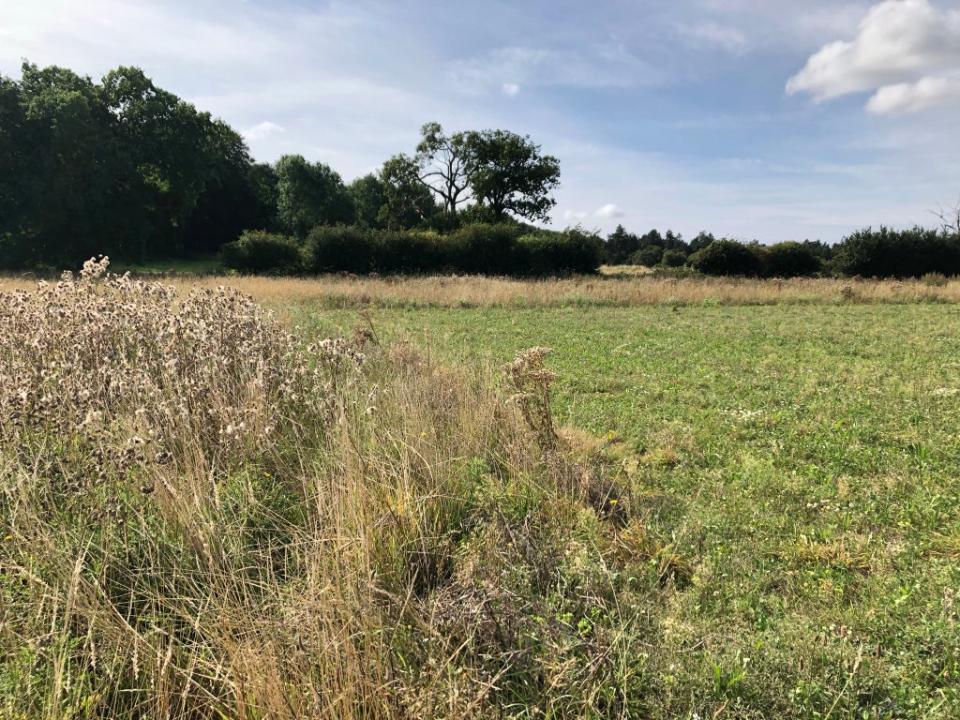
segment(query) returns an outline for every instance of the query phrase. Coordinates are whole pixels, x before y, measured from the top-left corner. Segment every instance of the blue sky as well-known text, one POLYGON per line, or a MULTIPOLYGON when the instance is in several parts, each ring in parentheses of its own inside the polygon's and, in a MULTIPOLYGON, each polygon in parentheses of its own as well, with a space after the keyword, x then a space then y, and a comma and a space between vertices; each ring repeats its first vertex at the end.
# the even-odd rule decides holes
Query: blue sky
POLYGON ((960 170, 955 158, 956 129, 960 114, 960 4, 929 0, 889 0, 880 3, 828 0, 647 0, 443 2, 436 0, 324 2, 316 0, 167 0, 0 0, 0 73, 17 78, 23 57, 40 65, 61 64, 95 77, 120 64, 139 65, 159 84, 219 116, 244 133, 256 159, 269 161, 291 151, 329 163, 348 180, 377 168, 392 153, 413 150, 421 123, 437 119, 448 129, 502 127, 530 135, 562 162, 563 178, 553 225, 579 224, 609 232, 619 222, 636 231, 669 227, 691 236, 703 228, 724 235, 767 242, 807 238, 834 241, 863 225, 933 223, 931 211, 960 197, 960 170))

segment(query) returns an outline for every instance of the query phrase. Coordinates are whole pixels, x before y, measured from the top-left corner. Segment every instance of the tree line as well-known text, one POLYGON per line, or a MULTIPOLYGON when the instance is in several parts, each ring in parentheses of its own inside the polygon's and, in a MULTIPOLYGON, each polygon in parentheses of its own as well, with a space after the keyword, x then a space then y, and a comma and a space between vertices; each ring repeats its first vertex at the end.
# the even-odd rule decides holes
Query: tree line
POLYGON ((97 82, 61 67, 40 68, 25 61, 19 81, 0 76, 0 269, 54 269, 73 266, 101 253, 126 262, 221 255, 226 265, 242 272, 460 272, 525 275, 594 272, 602 263, 642 265, 677 272, 763 277, 829 275, 905 277, 929 273, 960 274, 960 210, 948 215, 940 229, 867 229, 854 232, 834 247, 815 240, 767 245, 739 242, 703 232, 689 241, 671 231, 635 235, 620 226, 605 239, 576 227, 557 233, 533 225, 548 220, 560 178, 560 162, 527 137, 503 129, 448 132, 438 123, 426 123, 413 151, 388 158, 377 171, 346 183, 331 166, 289 154, 271 164, 254 162, 242 136, 227 124, 158 86, 137 67, 118 67, 97 82))
POLYGON ((960 208, 949 215, 940 214, 944 221, 939 228, 919 227, 896 229, 883 226, 856 230, 835 245, 810 240, 782 242, 770 245, 716 237, 704 231, 688 242, 680 235, 669 231, 662 235, 655 229, 641 236, 628 232, 620 225, 608 236, 604 247, 603 260, 609 264, 632 264, 655 268, 687 268, 705 275, 779 278, 825 276, 895 278, 918 277, 928 274, 960 275, 960 208))
POLYGON ((137 67, 118 67, 97 82, 61 67, 40 68, 25 61, 19 81, 0 76, 0 264, 7 269, 71 265, 100 252, 127 261, 212 255, 249 229, 280 233, 302 243, 316 226, 353 225, 370 230, 449 232, 470 223, 523 223, 548 220, 560 174, 559 161, 528 138, 502 129, 446 133, 439 123, 426 123, 414 152, 391 157, 376 171, 347 184, 329 165, 288 154, 272 164, 254 162, 241 135, 224 122, 157 86, 137 67))

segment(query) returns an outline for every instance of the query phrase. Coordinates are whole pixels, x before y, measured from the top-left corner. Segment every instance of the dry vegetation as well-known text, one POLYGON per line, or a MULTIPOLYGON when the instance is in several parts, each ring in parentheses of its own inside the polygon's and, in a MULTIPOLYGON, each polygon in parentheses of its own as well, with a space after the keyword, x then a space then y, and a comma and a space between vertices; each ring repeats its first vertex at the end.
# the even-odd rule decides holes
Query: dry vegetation
MULTIPOLYGON (((960 303, 960 280, 936 276, 904 281, 884 280, 814 279, 771 280, 716 278, 671 278, 646 274, 602 275, 580 276, 565 279, 521 280, 467 276, 392 277, 323 276, 304 279, 236 276, 172 277, 167 282, 183 290, 229 286, 264 302, 311 302, 330 308, 374 306, 387 307, 555 307, 585 305, 620 306, 642 306, 662 304, 693 305, 701 304, 746 305, 871 302, 894 303, 933 302, 960 303)), ((0 280, 0 290, 29 287, 33 280, 8 277, 0 280)))
POLYGON ((164 285, 105 275, 105 263, 89 262, 81 276, 0 297, 0 718, 417 718, 626 716, 638 710, 637 617, 617 604, 617 561, 580 537, 585 527, 612 546, 629 521, 629 505, 600 461, 571 461, 553 431, 542 348, 517 357, 506 378, 513 396, 506 400, 489 382, 435 365, 407 347, 382 348, 370 332, 305 347, 258 306, 233 290, 196 289, 185 298, 164 285))

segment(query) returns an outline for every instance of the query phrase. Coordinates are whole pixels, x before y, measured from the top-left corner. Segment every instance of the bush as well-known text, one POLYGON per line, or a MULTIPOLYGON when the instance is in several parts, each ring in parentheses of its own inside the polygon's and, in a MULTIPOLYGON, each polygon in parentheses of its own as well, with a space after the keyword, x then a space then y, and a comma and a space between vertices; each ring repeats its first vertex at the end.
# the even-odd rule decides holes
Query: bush
POLYGON ((765 252, 765 275, 769 277, 789 278, 794 277, 807 277, 815 275, 822 270, 822 262, 810 246, 797 242, 783 242, 770 246, 765 252))
POLYGON ((900 231, 882 227, 876 231, 869 228, 858 231, 847 237, 837 246, 834 256, 834 268, 838 273, 849 276, 882 277, 917 277, 934 272, 950 275, 960 274, 960 239, 956 236, 918 227, 900 231))
POLYGON ((308 234, 305 253, 307 266, 313 272, 321 273, 334 272, 350 272, 360 274, 367 274, 376 269, 377 251, 377 233, 371 230, 354 226, 317 226, 308 234))
POLYGON ((682 267, 687 261, 687 255, 681 251, 677 250, 667 250, 663 252, 660 264, 666 267, 682 267))
POLYGON ((631 255, 629 259, 631 264, 652 267, 658 265, 661 261, 664 254, 664 249, 656 245, 647 245, 631 255))
POLYGON ((517 251, 517 241, 522 229, 516 224, 481 224, 477 223, 462 227, 447 236, 450 247, 452 265, 457 271, 474 274, 502 275, 523 274, 526 269, 517 251))
POLYGON ((301 271, 303 266, 303 259, 301 249, 292 239, 286 236, 262 231, 248 231, 243 233, 238 240, 224 246, 221 251, 223 264, 227 267, 242 273, 279 274, 289 274, 301 271))
POLYGON ((522 236, 517 240, 517 251, 515 256, 521 264, 520 274, 539 276, 594 273, 602 262, 603 248, 603 241, 595 235, 578 229, 570 229, 561 233, 543 231, 522 236))
POLYGON ((373 263, 374 269, 382 273, 420 273, 439 272, 451 269, 451 255, 449 245, 441 234, 431 231, 383 231, 374 234, 375 240, 374 244, 375 256, 373 263))
POLYGON ((691 266, 698 271, 708 275, 743 276, 754 277, 760 275, 763 267, 762 249, 757 245, 747 245, 736 241, 723 239, 715 241, 693 254, 689 260, 691 266))

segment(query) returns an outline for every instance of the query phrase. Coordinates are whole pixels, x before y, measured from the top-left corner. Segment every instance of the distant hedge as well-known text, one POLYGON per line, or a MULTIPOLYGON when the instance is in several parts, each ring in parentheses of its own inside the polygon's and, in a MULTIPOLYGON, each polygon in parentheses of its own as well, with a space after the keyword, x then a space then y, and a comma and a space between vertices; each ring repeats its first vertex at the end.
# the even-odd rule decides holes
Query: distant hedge
POLYGON ((227 267, 246 274, 295 274, 303 269, 303 257, 300 246, 287 236, 263 231, 248 231, 243 233, 238 240, 224 246, 221 251, 222 262, 227 267))
POLYGON ((240 272, 277 273, 304 272, 310 273, 403 274, 454 273, 517 276, 540 276, 594 273, 601 263, 602 240, 595 235, 576 229, 559 232, 541 230, 532 232, 520 225, 505 224, 471 224, 445 234, 429 231, 391 231, 352 226, 318 226, 311 231, 302 246, 289 238, 261 232, 247 232, 237 241, 224 248, 223 261, 226 266, 240 272))
POLYGON ((919 277, 929 273, 938 273, 948 276, 960 274, 960 237, 934 230, 917 227, 905 230, 895 230, 881 226, 878 231, 868 228, 851 234, 836 247, 833 262, 834 270, 841 275, 871 277, 919 277))

